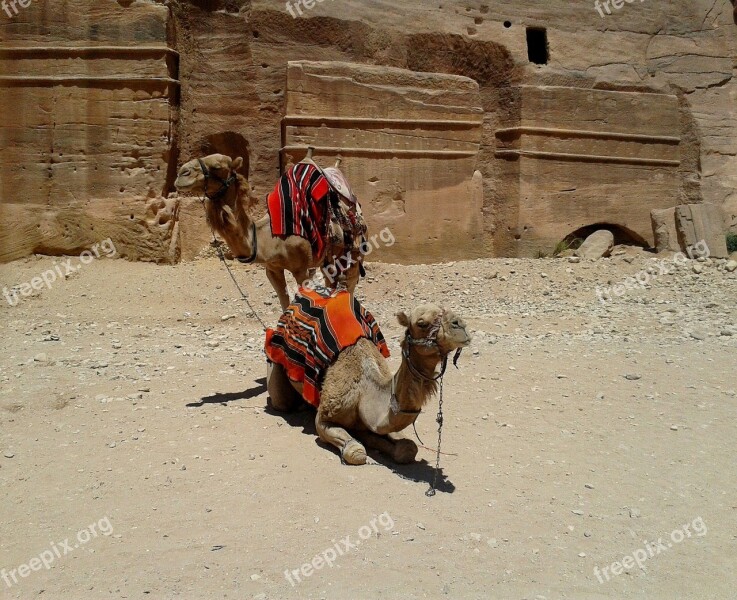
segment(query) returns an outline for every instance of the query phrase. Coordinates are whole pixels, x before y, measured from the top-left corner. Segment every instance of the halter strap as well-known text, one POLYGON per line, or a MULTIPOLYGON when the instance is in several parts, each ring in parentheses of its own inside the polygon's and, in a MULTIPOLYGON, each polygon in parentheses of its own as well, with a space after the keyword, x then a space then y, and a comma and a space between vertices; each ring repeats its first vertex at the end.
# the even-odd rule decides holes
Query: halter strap
POLYGON ((251 233, 251 240, 252 252, 249 257, 235 257, 237 261, 243 264, 249 264, 253 263, 256 259, 258 250, 258 245, 256 227, 255 222, 252 222, 251 233))
POLYGON ((230 187, 236 180, 236 176, 235 172, 231 171, 230 176, 224 180, 216 174, 211 173, 207 166, 201 158, 197 158, 204 177, 204 194, 206 198, 212 201, 220 200, 227 192, 230 187), (208 180, 212 179, 222 185, 213 195, 208 194, 208 180))

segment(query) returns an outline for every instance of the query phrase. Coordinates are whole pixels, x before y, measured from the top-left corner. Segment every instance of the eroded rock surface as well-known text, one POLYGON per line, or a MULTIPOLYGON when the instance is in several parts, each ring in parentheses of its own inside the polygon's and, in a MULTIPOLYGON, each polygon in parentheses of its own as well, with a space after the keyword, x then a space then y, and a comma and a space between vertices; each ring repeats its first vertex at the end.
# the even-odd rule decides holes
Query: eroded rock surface
POLYGON ((202 2, 118 2, 111 0, 36 1, 2 23, 0 198, 12 229, 0 235, 0 261, 38 252, 67 253, 89 243, 86 234, 57 235, 47 224, 50 210, 61 223, 82 218, 91 233, 111 218, 121 239, 140 246, 129 254, 145 260, 192 258, 204 247, 210 235, 194 204, 174 214, 183 226, 141 231, 139 219, 152 199, 169 197, 176 166, 201 153, 242 154, 254 192, 263 198, 272 187, 285 160, 310 140, 322 147, 326 165, 342 150, 345 170, 360 193, 373 232, 391 226, 401 243, 377 251, 373 258, 410 262, 493 255, 528 256, 551 252, 559 241, 583 228, 605 223, 639 244, 654 245, 649 211, 684 204, 710 203, 724 208, 728 227, 737 228, 737 150, 734 65, 737 36, 731 5, 710 2, 634 3, 603 17, 589 1, 555 2, 534 9, 511 0, 476 7, 454 0, 433 6, 404 0, 379 5, 358 0, 318 3, 294 16, 282 5, 267 0, 202 2), (546 29, 532 39, 528 41, 528 28, 546 29))

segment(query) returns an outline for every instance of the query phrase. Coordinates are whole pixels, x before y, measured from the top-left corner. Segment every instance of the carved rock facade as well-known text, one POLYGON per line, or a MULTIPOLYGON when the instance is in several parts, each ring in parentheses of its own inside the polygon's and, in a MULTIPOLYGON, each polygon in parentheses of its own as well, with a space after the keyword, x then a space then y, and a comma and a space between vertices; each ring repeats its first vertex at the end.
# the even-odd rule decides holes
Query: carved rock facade
POLYGON ((11 260, 33 252, 72 253, 110 236, 128 258, 168 262, 195 257, 211 238, 197 199, 174 197, 172 183, 178 164, 198 154, 221 152, 245 157, 243 172, 263 198, 288 160, 299 160, 306 144, 318 146, 317 160, 327 165, 341 154, 343 168, 362 202, 373 233, 389 226, 398 243, 378 248, 375 258, 420 263, 483 256, 531 256, 552 251, 563 238, 609 228, 619 241, 655 245, 650 211, 706 202, 724 209, 727 227, 737 228, 737 81, 734 77, 737 31, 731 4, 700 0, 627 4, 611 15, 600 15, 589 0, 554 1, 533 8, 517 1, 419 3, 406 0, 379 4, 356 0, 317 3, 294 18, 286 8, 269 0, 147 1, 51 0, 36 2, 0 24, 1 91, 0 260, 11 260))

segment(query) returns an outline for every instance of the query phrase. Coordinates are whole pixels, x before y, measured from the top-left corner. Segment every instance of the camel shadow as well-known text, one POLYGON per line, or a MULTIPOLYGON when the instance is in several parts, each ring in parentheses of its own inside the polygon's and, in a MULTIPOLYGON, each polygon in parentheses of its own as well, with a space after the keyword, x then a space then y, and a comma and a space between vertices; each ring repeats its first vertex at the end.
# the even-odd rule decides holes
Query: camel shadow
POLYGON ((268 403, 263 413, 283 419, 289 425, 295 428, 302 427, 302 433, 313 437, 317 436, 315 425, 315 420, 316 410, 304 401, 297 409, 289 412, 277 411, 268 403))
MULTIPOLYGON (((368 456, 396 475, 403 479, 417 483, 425 483, 430 486, 435 476, 435 468, 424 459, 410 464, 403 465, 395 463, 392 459, 375 449, 367 447, 368 456)), ((264 412, 270 415, 281 418, 292 427, 301 427, 303 434, 313 437, 316 445, 332 453, 340 460, 340 453, 333 445, 323 442, 317 435, 314 421, 316 412, 314 408, 305 402, 297 410, 290 412, 283 412, 275 410, 269 404, 264 412)), ((436 488, 437 492, 452 493, 456 490, 455 486, 447 477, 441 468, 438 474, 436 488)))
POLYGON ((208 396, 202 397, 199 402, 193 402, 186 404, 186 407, 200 407, 206 404, 226 404, 232 402, 254 398, 267 392, 266 378, 259 378, 254 381, 258 386, 240 392, 224 393, 218 393, 208 396))
MULTIPOLYGON (((291 412, 276 411, 267 401, 264 412, 269 415, 283 419, 290 427, 302 429, 302 433, 309 436, 315 440, 316 445, 333 453, 336 457, 340 458, 340 454, 334 446, 323 442, 318 438, 315 426, 315 419, 316 409, 305 402, 298 409, 291 412)), ((403 479, 417 483, 425 483, 430 486, 435 476, 435 468, 424 459, 405 465, 400 465, 379 451, 368 447, 367 452, 370 457, 396 475, 403 479)), ((216 393, 209 396, 202 397, 199 402, 193 402, 186 405, 188 407, 200 407, 206 404, 221 404, 254 398, 267 392, 266 378, 259 378, 254 381, 257 385, 241 392, 223 393, 216 393)), ((441 468, 437 478, 436 491, 446 493, 453 493, 456 489, 454 484, 448 479, 441 468)))
MULTIPOLYGON (((382 453, 373 449, 369 449, 368 453, 370 457, 403 479, 417 483, 425 483, 430 486, 435 476, 435 467, 428 463, 425 459, 421 459, 409 464, 398 464, 382 453)), ((442 468, 440 468, 437 477, 437 481, 435 487, 436 491, 450 494, 454 493, 456 487, 447 477, 442 468)))

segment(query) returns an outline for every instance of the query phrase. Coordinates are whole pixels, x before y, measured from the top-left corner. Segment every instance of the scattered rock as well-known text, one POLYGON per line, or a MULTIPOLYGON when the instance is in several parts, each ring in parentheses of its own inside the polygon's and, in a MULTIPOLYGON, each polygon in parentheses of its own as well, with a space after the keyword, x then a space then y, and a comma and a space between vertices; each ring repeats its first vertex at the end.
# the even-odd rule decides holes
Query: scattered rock
POLYGON ((40 353, 34 356, 33 362, 38 366, 51 366, 55 364, 53 360, 49 359, 46 353, 40 353))
POLYGON ((581 247, 576 250, 576 255, 582 259, 596 260, 609 255, 614 245, 614 236, 609 230, 598 230, 586 238, 581 247))
POLYGON ((632 373, 624 375, 625 379, 632 381, 640 380, 643 376, 641 374, 633 373, 632 373))
POLYGON ((724 258, 728 256, 724 228, 725 215, 722 207, 708 203, 688 204, 676 206, 675 211, 676 226, 678 233, 678 238, 686 248, 693 248, 695 252, 717 258, 724 258))

